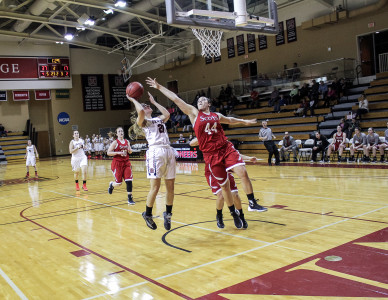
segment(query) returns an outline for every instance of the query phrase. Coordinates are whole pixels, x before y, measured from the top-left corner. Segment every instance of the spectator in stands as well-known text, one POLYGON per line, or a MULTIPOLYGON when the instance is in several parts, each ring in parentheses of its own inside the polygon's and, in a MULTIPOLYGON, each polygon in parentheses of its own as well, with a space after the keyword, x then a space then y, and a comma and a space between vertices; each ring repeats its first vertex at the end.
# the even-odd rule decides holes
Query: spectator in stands
POLYGON ((337 151, 338 151, 338 162, 342 162, 342 155, 343 151, 345 148, 346 139, 346 135, 342 130, 340 125, 338 125, 337 128, 337 132, 333 135, 332 139, 333 139, 332 143, 329 146, 327 152, 327 157, 326 161, 330 163, 330 156, 332 152, 337 151))
POLYGON ((351 146, 350 147, 350 155, 349 162, 355 162, 354 153, 360 149, 363 149, 363 153, 364 155, 363 157, 365 161, 366 153, 366 135, 363 133, 362 133, 360 128, 358 127, 355 128, 355 133, 353 137, 351 146))
MULTIPOLYGON (((192 130, 192 127, 191 122, 187 115, 185 114, 183 114, 182 117, 183 131, 183 132, 187 131, 188 132, 192 130)), ((215 107, 214 110, 215 112, 215 107)))
POLYGON ((273 113, 274 112, 280 113, 281 109, 282 106, 286 106, 287 104, 287 102, 283 94, 280 94, 280 97, 278 99, 274 104, 274 109, 273 113))
POLYGON ((379 141, 379 135, 376 133, 375 133, 373 128, 372 127, 368 129, 368 133, 366 137, 366 152, 365 150, 366 157, 366 161, 370 161, 369 154, 370 154, 370 150, 372 150, 373 156, 373 162, 377 162, 376 152, 377 152, 379 141))
POLYGON ((328 93, 328 86, 324 83, 325 82, 321 80, 319 86, 318 91, 319 95, 321 95, 323 100, 326 102, 327 97, 328 93))
MULTIPOLYGON (((285 133, 285 134, 282 141, 283 141, 283 144, 281 148, 280 149, 280 155, 281 159, 283 162, 286 161, 285 155, 286 151, 287 153, 290 149, 293 153, 294 157, 294 162, 297 162, 297 146, 295 141, 293 137, 288 134, 290 133, 286 132, 285 133)), ((290 158, 286 159, 289 160, 289 159, 290 158)))
POLYGON ((317 105, 319 100, 318 99, 317 97, 310 98, 310 102, 309 100, 308 105, 304 112, 303 118, 304 117, 306 117, 308 109, 309 111, 310 109, 310 117, 313 117, 314 113, 314 110, 317 105))
POLYGON ((230 84, 227 84, 227 86, 225 90, 225 94, 227 98, 232 96, 233 92, 233 90, 230 84))
POLYGON ((312 80, 312 84, 309 96, 310 100, 314 99, 318 99, 319 95, 319 84, 315 81, 317 80, 312 80))
POLYGON ((329 85, 326 99, 324 99, 325 103, 324 106, 326 107, 330 107, 332 105, 331 102, 333 102, 333 106, 337 101, 337 97, 336 92, 331 85, 330 87, 329 85))
POLYGON ((274 139, 276 138, 272 133, 271 129, 267 127, 267 121, 262 121, 262 126, 264 127, 260 129, 259 136, 259 140, 264 142, 265 147, 269 153, 268 162, 269 166, 272 166, 272 156, 275 155, 275 165, 280 165, 280 161, 278 148, 276 146, 273 140, 274 139))
POLYGON ((253 89, 251 92, 250 97, 247 104, 247 108, 252 108, 252 109, 261 107, 260 106, 259 97, 259 92, 253 89))
POLYGON ((3 137, 7 137, 7 131, 5 131, 5 127, 0 123, 0 136, 3 137))
POLYGON ((219 109, 218 112, 223 115, 226 115, 227 113, 227 108, 222 104, 221 104, 219 109))
POLYGON ((346 134, 347 132, 347 137, 352 137, 355 130, 355 128, 360 127, 360 122, 354 118, 352 118, 349 124, 348 122, 347 122, 349 125, 346 134))
POLYGON ((309 87, 307 83, 306 84, 305 82, 301 88, 300 90, 299 88, 299 95, 300 99, 303 99, 309 95, 309 87))
POLYGON ((180 133, 179 138, 176 142, 178 144, 186 143, 186 139, 184 137, 182 133, 181 135, 180 133))
POLYGON ((316 162, 318 152, 319 153, 321 153, 321 161, 319 162, 324 162, 325 151, 326 149, 329 145, 329 143, 326 137, 320 134, 320 132, 315 132, 314 138, 314 142, 312 150, 312 158, 311 162, 316 162))
POLYGON ((275 102, 277 101, 279 96, 279 92, 277 88, 278 87, 274 87, 272 92, 271 95, 270 99, 268 103, 268 107, 273 106, 274 106, 275 102))
POLYGON ((299 99, 299 90, 297 86, 295 85, 294 84, 292 90, 291 90, 289 95, 290 97, 290 101, 289 105, 290 104, 298 103, 299 99))
POLYGON ((188 140, 188 142, 191 142, 194 138, 192 134, 190 134, 188 140))
POLYGON ((218 98, 221 103, 224 101, 225 101, 226 96, 224 87, 222 85, 218 98))
POLYGON ((307 111, 309 103, 308 101, 308 97, 307 96, 303 98, 301 103, 298 109, 294 112, 295 116, 297 116, 299 117, 303 115, 304 117, 306 112, 307 111))
POLYGON ((341 95, 342 90, 341 87, 340 82, 337 78, 333 78, 335 79, 333 80, 331 86, 336 93, 336 94, 339 98, 341 95))
POLYGON ((368 100, 366 98, 364 92, 359 99, 359 107, 356 112, 355 115, 356 120, 357 118, 358 117, 361 121, 361 115, 369 112, 368 100))
POLYGON ((178 110, 175 118, 176 123, 175 126, 176 128, 180 128, 183 127, 182 116, 183 114, 181 110, 178 110))

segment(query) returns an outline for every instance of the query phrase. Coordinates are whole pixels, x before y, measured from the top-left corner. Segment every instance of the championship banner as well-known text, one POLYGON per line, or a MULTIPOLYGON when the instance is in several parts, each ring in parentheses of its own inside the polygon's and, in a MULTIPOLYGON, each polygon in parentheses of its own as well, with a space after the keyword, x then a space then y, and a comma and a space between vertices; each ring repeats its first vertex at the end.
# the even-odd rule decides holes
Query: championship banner
POLYGON ((0 91, 0 101, 7 101, 7 91, 0 91))
POLYGON ((234 39, 233 37, 228 39, 227 40, 227 46, 228 58, 236 57, 235 56, 235 52, 234 39))
POLYGON ((205 59, 205 64, 209 64, 213 62, 212 57, 210 56, 206 56, 205 59))
POLYGON ((258 40, 259 38, 259 50, 262 50, 267 49, 268 45, 267 44, 267 36, 265 35, 259 35, 258 40))
POLYGON ((286 20, 287 37, 287 41, 288 43, 297 41, 297 37, 296 26, 295 18, 290 19, 286 20))
POLYGON ((127 99, 126 94, 126 87, 127 85, 125 84, 123 76, 114 74, 109 74, 108 77, 109 83, 110 101, 110 105, 112 110, 121 110, 130 109, 131 107, 131 102, 127 99))
POLYGON ((248 53, 255 52, 256 50, 256 45, 255 34, 247 34, 248 51, 248 53))
POLYGON ((284 27, 283 21, 278 23, 279 25, 279 32, 276 36, 276 46, 285 44, 284 27))
POLYGON ((16 101, 28 101, 29 99, 29 91, 27 90, 22 90, 20 91, 12 91, 13 95, 13 100, 16 101))
POLYGON ((37 90, 33 91, 35 92, 35 100, 51 100, 51 91, 49 90, 37 90))
POLYGON ((221 61, 221 56, 215 56, 214 58, 214 62, 218 62, 221 61))
POLYGON ((103 75, 101 74, 89 75, 81 74, 81 78, 83 95, 83 103, 84 111, 105 111, 105 99, 104 88, 103 75))
POLYGON ((245 50, 244 35, 242 34, 237 36, 236 35, 237 45, 237 50, 238 56, 244 55, 245 54, 245 50))

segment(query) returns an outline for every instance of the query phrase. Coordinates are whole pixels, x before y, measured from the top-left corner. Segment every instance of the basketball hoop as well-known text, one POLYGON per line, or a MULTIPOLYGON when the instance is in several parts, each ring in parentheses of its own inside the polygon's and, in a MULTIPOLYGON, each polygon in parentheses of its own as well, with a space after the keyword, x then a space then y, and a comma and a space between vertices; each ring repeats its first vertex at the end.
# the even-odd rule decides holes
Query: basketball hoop
POLYGON ((125 56, 121 61, 121 73, 123 77, 125 83, 126 82, 130 79, 130 78, 132 75, 132 71, 131 66, 129 61, 125 56))
POLYGON ((221 56, 220 45, 223 32, 219 30, 210 30, 206 28, 196 29, 198 28, 192 28, 193 33, 200 42, 202 47, 202 51, 201 55, 208 58, 213 57, 217 57, 221 56))

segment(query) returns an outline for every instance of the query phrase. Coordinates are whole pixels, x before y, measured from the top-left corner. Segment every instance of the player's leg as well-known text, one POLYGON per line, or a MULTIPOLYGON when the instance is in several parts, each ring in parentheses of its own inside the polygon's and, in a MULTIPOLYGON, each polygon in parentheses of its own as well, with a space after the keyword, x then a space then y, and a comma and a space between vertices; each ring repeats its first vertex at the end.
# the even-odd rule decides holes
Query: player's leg
POLYGON ((85 154, 85 157, 82 159, 80 164, 81 168, 82 177, 83 183, 82 188, 84 191, 88 191, 88 189, 86 185, 87 177, 87 158, 85 154))
POLYGON ((155 200, 157 195, 160 188, 161 180, 160 178, 153 178, 155 179, 150 179, 150 190, 147 196, 146 207, 146 211, 141 214, 146 222, 146 225, 150 228, 154 230, 157 229, 157 226, 153 220, 152 215, 152 211, 155 200))
POLYGON ((129 161, 127 161, 125 167, 123 171, 123 178, 126 184, 127 193, 128 199, 128 204, 131 205, 135 205, 135 200, 134 202, 132 194, 133 182, 133 177, 131 165, 129 161))
POLYGON ((170 230, 171 228, 171 224, 172 210, 174 198, 174 189, 175 179, 165 179, 166 193, 166 210, 163 214, 164 218, 164 226, 166 230, 170 230))

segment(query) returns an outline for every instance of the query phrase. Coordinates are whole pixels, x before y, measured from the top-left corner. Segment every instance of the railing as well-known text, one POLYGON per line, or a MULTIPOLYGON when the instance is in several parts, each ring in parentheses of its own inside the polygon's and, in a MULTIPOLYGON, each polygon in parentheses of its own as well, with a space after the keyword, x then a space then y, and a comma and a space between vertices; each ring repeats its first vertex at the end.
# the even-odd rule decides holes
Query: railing
POLYGON ((387 72, 388 70, 388 53, 381 53, 383 54, 379 54, 379 72, 387 72))

